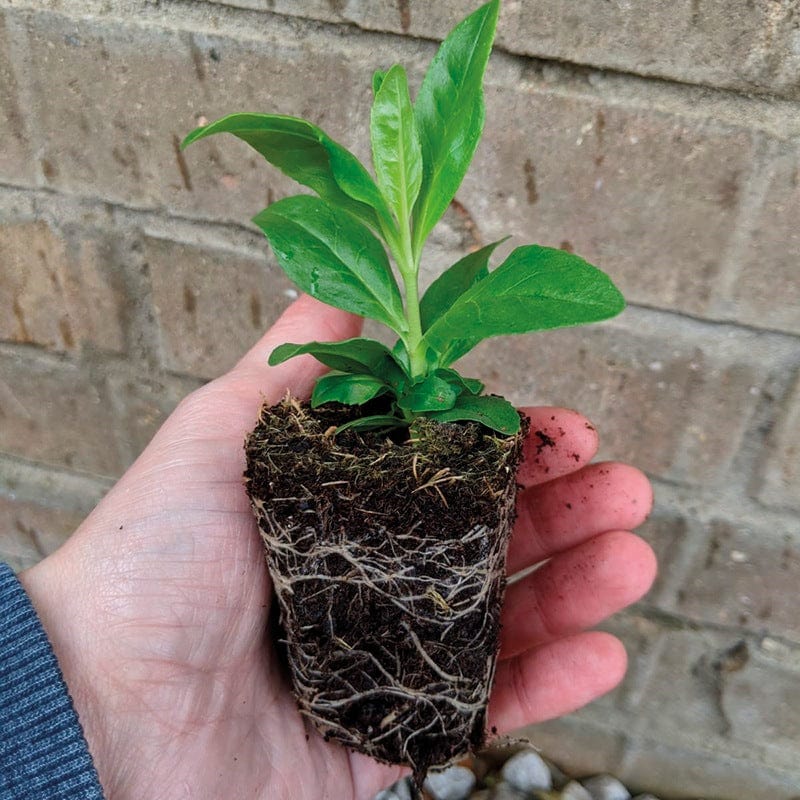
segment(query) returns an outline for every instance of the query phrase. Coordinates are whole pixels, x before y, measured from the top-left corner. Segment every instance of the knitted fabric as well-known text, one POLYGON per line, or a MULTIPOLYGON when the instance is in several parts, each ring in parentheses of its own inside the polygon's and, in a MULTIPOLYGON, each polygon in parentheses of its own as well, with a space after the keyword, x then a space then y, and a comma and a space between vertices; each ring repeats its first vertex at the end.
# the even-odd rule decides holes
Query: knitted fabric
POLYGON ((0 800, 103 800, 103 793, 76 713, 50 643, 30 600, 11 569, 0 563, 0 800))

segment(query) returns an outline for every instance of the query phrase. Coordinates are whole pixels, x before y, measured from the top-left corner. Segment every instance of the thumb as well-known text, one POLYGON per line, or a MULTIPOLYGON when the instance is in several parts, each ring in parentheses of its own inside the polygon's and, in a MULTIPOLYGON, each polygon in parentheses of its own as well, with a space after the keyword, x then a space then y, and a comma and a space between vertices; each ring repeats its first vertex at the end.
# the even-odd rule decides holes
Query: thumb
POLYGON ((360 335, 363 322, 361 318, 322 303, 308 295, 303 294, 288 307, 274 324, 264 335, 242 358, 232 370, 218 380, 228 390, 234 391, 240 396, 250 395, 275 404, 289 391, 295 396, 304 399, 310 395, 315 379, 327 369, 311 355, 296 357, 276 366, 269 366, 268 361, 270 353, 278 346, 287 342, 301 344, 313 341, 336 341, 360 335))

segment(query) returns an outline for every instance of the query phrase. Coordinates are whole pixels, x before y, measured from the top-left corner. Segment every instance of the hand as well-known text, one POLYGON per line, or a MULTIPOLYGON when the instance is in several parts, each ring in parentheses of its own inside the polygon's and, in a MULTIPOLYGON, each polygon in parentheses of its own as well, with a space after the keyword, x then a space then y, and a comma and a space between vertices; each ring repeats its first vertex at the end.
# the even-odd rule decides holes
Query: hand
MULTIPOLYGON (((254 424, 262 400, 277 402, 289 387, 297 396, 308 396, 321 366, 309 355, 269 368, 265 359, 273 347, 286 341, 331 340, 359 335, 358 319, 302 296, 233 370, 185 398, 141 456, 62 548, 21 576, 50 636, 82 722, 108 800, 255 798, 368 798, 405 772, 325 742, 297 711, 266 630, 272 594, 262 547, 242 484, 244 435, 254 424)), ((651 504, 650 488, 642 473, 621 464, 586 465, 597 449, 596 432, 582 416, 562 409, 528 408, 533 430, 545 432, 556 444, 550 448, 532 433, 519 479, 523 485, 509 558, 511 573, 549 558, 546 565, 509 587, 505 606, 502 651, 488 721, 501 732, 571 711, 616 686, 625 671, 624 647, 609 634, 580 632, 642 596, 652 582, 656 565, 650 547, 627 531, 644 521, 651 504)))

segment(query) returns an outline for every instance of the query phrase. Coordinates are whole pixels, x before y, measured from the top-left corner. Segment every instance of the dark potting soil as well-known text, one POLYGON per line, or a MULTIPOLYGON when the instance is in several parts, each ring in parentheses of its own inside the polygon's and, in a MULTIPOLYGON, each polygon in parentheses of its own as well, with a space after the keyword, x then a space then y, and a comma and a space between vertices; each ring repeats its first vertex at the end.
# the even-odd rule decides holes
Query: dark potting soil
POLYGON ((505 555, 514 513, 515 477, 528 420, 517 437, 498 437, 476 423, 444 424, 422 419, 403 437, 375 433, 333 432, 354 413, 343 406, 312 410, 288 398, 278 406, 262 408, 258 425, 248 438, 246 484, 267 550, 267 559, 279 603, 288 663, 300 711, 313 721, 324 736, 385 762, 410 764, 419 778, 428 768, 480 747, 485 740, 486 708, 498 650, 500 612, 505 583, 505 555))

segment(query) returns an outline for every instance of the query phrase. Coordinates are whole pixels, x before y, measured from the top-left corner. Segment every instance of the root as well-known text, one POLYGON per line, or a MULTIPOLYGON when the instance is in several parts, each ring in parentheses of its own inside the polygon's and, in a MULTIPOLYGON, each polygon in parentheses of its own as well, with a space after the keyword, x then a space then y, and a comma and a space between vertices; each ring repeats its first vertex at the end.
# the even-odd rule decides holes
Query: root
MULTIPOLYGON (((479 747, 484 740, 486 708, 495 668, 507 541, 512 521, 518 444, 469 432, 466 443, 452 444, 453 431, 424 433, 403 446, 376 439, 363 452, 341 451, 339 441, 325 436, 329 421, 304 418, 287 425, 304 437, 276 436, 275 425, 256 429, 248 442, 248 490, 259 522, 286 635, 288 658, 299 708, 325 736, 383 761, 409 764, 420 777, 427 768, 479 747), (307 474, 307 444, 317 428, 315 467, 307 474)), ((306 413, 289 404, 283 417, 306 413)))

